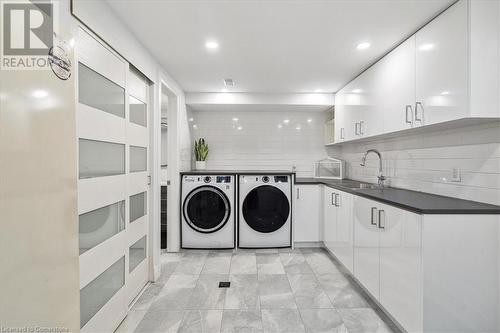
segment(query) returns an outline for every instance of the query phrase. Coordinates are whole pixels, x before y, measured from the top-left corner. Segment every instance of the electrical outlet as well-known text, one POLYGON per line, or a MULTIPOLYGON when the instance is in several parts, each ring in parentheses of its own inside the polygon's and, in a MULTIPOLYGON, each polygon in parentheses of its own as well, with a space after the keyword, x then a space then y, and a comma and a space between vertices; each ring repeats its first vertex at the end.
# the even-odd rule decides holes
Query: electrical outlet
POLYGON ((455 166, 452 170, 452 174, 451 181, 456 182, 461 182, 461 172, 460 168, 456 167, 455 166))

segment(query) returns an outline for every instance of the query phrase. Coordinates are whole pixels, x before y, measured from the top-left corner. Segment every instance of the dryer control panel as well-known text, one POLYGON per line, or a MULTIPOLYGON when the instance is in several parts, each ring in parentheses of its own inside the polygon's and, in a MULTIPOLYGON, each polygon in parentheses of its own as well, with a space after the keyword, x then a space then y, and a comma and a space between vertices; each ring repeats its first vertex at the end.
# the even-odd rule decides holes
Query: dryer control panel
POLYGON ((277 183, 289 183, 290 181, 290 176, 288 175, 261 175, 242 175, 244 176, 240 176, 240 183, 272 183, 270 184, 277 183))

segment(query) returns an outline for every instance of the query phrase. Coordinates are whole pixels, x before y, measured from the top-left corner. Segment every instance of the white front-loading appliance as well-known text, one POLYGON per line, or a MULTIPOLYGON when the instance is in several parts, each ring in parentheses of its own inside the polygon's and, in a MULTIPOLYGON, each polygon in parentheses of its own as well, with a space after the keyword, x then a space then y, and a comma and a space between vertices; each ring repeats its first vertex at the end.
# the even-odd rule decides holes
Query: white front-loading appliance
POLYGON ((188 249, 231 249, 235 247, 235 208, 236 186, 235 175, 224 174, 216 175, 209 175, 188 174, 182 176, 181 189, 181 247, 188 249))
POLYGON ((239 206, 238 233, 238 247, 243 248, 272 248, 291 247, 292 217, 292 211, 291 198, 292 188, 291 175, 279 174, 271 174, 267 175, 239 175, 239 206))

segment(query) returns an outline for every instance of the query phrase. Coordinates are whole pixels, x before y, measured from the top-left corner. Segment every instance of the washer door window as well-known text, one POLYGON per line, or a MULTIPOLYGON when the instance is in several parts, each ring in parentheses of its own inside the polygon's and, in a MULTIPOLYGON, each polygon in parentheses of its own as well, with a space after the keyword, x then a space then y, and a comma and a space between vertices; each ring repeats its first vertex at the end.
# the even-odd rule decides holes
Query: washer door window
POLYGON ((263 233, 270 233, 279 229, 285 224, 289 217, 290 207, 289 200, 283 192, 274 186, 266 185, 262 185, 250 191, 245 198, 242 207, 243 216, 247 224, 254 230, 263 233))
POLYGON ((199 232, 204 233, 212 233, 222 228, 228 221, 230 214, 230 207, 228 198, 222 191, 217 188, 210 186, 203 186, 193 190, 185 199, 183 210, 184 217, 190 227, 199 232))

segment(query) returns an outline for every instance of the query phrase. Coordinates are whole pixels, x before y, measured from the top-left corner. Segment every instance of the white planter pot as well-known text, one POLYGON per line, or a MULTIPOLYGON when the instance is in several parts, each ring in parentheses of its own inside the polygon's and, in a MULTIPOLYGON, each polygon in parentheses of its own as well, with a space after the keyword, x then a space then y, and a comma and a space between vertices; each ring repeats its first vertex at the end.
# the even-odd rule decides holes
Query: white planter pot
POLYGON ((196 160, 195 165, 196 170, 206 170, 206 161, 197 161, 196 160))

